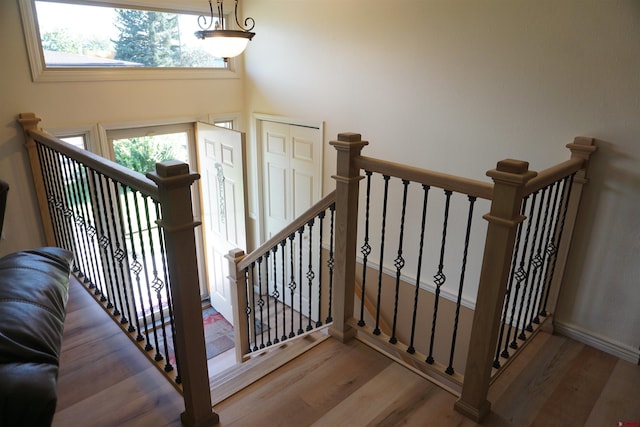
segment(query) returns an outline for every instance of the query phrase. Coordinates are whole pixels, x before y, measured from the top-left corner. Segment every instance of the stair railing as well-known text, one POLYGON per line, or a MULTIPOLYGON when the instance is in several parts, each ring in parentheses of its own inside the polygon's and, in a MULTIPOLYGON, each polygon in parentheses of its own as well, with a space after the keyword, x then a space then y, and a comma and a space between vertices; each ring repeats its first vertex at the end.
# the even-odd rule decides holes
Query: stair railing
POLYGON ((219 416, 212 410, 198 279, 194 230, 199 224, 193 217, 190 187, 200 175, 189 172, 188 165, 174 161, 156 164, 156 171, 145 176, 101 157, 75 147, 38 129, 39 119, 32 113, 22 113, 18 121, 23 127, 42 223, 47 244, 67 248, 74 253, 74 274, 96 298, 127 334, 171 381, 184 398, 185 410, 181 415, 183 424, 189 426, 216 425, 219 416))

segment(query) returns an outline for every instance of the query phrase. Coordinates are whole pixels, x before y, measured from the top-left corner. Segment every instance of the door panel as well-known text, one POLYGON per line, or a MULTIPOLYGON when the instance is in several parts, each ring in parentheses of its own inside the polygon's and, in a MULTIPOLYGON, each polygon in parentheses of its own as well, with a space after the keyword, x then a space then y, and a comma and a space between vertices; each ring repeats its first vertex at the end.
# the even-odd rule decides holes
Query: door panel
POLYGON ((246 205, 245 134, 235 131, 198 122, 196 128, 198 143, 198 168, 202 178, 200 182, 203 211, 202 216, 204 235, 207 278, 212 304, 227 320, 233 321, 233 313, 228 278, 228 262, 225 257, 229 251, 235 248, 246 250, 246 205))

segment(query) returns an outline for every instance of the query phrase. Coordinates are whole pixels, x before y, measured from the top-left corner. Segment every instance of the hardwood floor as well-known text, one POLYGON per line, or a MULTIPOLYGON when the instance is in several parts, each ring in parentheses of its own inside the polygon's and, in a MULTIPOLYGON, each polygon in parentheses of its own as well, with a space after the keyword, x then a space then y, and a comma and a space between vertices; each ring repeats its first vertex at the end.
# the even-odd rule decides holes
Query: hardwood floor
MULTIPOLYGON (((215 405, 223 426, 358 426, 362 425, 397 426, 473 426, 477 425, 453 410, 454 396, 357 341, 344 345, 330 338, 237 394, 215 405)), ((640 423, 640 367, 563 337, 540 333, 492 386, 489 398, 493 402, 492 411, 483 426, 616 426, 618 422, 640 423)), ((179 394, 129 341, 78 284, 72 287, 64 338, 58 387, 59 402, 53 426, 178 426, 183 404, 179 394)))

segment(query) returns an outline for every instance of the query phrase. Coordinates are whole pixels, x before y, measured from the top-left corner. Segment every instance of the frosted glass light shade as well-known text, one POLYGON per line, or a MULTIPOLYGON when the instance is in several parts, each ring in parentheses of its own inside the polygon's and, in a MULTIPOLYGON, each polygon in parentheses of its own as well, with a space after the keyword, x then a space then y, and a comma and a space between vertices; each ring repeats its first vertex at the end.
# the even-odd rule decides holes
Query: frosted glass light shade
POLYGON ((249 42, 255 34, 251 32, 232 30, 203 30, 195 33, 196 37, 202 39, 204 43, 203 48, 212 55, 219 58, 231 58, 240 55, 246 48, 249 42))

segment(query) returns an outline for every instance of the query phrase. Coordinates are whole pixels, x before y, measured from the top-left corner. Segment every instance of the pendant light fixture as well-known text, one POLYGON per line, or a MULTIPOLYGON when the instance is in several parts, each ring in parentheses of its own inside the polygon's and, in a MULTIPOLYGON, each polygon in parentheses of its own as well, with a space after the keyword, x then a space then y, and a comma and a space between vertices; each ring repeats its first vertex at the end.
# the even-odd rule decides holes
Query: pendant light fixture
POLYGON ((212 4, 211 0, 209 0, 210 12, 209 22, 207 24, 207 16, 198 16, 198 25, 203 30, 195 32, 196 37, 203 40, 209 45, 205 49, 215 57, 227 59, 240 55, 245 49, 255 33, 251 32, 255 25, 254 19, 249 17, 244 20, 244 25, 241 25, 238 18, 238 0, 235 0, 235 20, 239 30, 234 30, 226 29, 224 23, 223 0, 216 0, 217 6, 217 20, 214 16, 212 4))

